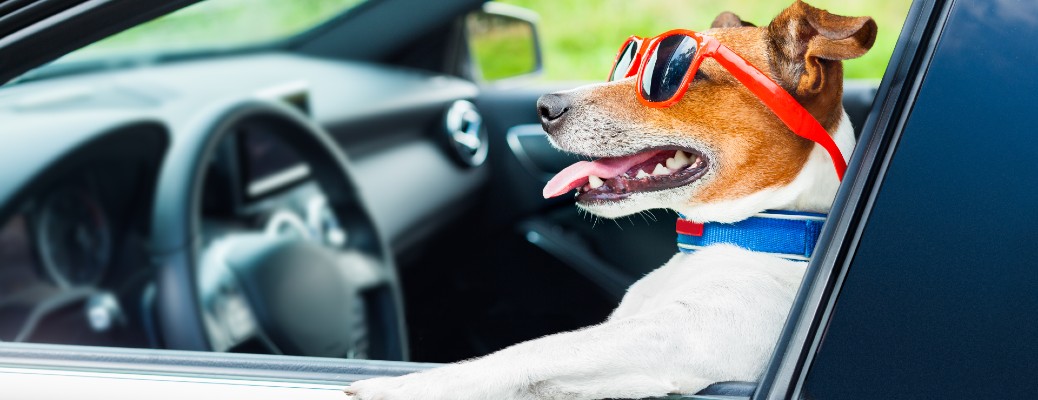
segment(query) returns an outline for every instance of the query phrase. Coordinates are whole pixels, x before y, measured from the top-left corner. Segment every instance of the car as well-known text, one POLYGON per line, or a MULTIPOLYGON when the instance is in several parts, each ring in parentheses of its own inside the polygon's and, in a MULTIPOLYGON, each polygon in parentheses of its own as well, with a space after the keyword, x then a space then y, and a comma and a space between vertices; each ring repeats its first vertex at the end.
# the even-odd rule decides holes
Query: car
MULTIPOLYGON (((0 392, 3 398, 342 398, 341 388, 353 380, 408 373, 485 354, 523 340, 596 323, 607 316, 629 284, 673 255, 673 215, 650 214, 644 223, 586 221, 567 199, 546 201, 539 195, 546 178, 574 159, 549 147, 533 104, 540 95, 576 85, 530 80, 545 61, 535 12, 480 0, 398 0, 286 2, 197 1, 22 1, 0 2, 0 98, 0 392), (196 24, 205 36, 163 22, 203 14, 217 16, 196 24), (257 30, 260 17, 297 15, 271 32, 257 30), (100 39, 135 26, 113 42, 100 39)), ((720 382, 689 398, 905 398, 1034 397, 1038 390, 1038 274, 1033 270, 1036 139, 1032 97, 1038 88, 1029 73, 1038 53, 1038 3, 1014 1, 915 0, 912 4, 881 82, 848 82, 843 98, 860 139, 772 361, 758 382, 720 382)))

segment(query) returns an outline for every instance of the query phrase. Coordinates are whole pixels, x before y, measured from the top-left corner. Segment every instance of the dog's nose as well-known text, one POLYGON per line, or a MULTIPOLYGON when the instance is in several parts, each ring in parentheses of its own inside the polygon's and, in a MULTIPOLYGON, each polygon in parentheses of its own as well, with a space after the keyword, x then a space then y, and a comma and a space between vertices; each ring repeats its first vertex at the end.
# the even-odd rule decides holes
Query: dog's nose
POLYGON ((542 95, 537 102, 537 107, 542 124, 546 132, 551 133, 551 128, 561 122, 565 114, 570 108, 570 102, 567 96, 555 93, 542 95))

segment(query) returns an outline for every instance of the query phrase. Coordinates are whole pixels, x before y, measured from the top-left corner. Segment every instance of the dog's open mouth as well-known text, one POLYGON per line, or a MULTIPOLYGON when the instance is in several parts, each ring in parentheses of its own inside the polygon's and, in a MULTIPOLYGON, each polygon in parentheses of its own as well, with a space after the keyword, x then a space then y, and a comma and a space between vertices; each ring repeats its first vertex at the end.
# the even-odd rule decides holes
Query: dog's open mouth
POLYGON ((556 197, 576 188, 578 201, 606 201, 623 199, 633 193, 663 190, 683 186, 700 179, 707 169, 707 161, 701 153, 686 149, 662 149, 645 151, 622 157, 604 158, 593 161, 581 161, 564 169, 548 182, 543 191, 544 198, 556 197))

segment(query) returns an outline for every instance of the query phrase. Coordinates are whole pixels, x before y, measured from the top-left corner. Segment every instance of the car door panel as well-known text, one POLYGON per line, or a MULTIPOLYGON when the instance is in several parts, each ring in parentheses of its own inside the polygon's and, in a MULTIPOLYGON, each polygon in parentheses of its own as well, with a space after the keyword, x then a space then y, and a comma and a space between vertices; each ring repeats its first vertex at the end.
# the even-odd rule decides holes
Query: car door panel
POLYGON ((187 398, 200 399, 230 399, 234 398, 263 399, 340 399, 345 398, 338 385, 304 384, 269 381, 176 377, 156 375, 22 369, 0 368, 0 382, 6 394, 15 394, 19 400, 73 398, 81 399, 128 400, 141 398, 179 400, 187 398))
MULTIPOLYGON (((15 394, 19 400, 52 399, 72 397, 85 400, 139 399, 146 395, 150 399, 296 399, 343 399, 342 388, 352 381, 383 376, 396 376, 432 368, 438 364, 263 355, 107 348, 33 344, 8 344, 0 347, 0 387, 4 396, 15 394)), ((669 399, 708 399, 712 397, 688 396, 673 396, 669 399)))

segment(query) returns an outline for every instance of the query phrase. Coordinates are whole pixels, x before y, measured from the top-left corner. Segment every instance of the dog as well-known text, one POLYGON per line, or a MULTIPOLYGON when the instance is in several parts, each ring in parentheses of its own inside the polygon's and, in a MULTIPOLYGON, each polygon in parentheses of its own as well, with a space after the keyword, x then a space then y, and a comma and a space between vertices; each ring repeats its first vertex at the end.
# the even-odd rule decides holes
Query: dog
MULTIPOLYGON (((366 400, 462 400, 643 398, 678 393, 692 394, 717 381, 756 381, 768 363, 805 272, 806 262, 720 242, 680 253, 632 285, 614 312, 602 324, 521 343, 486 356, 409 375, 357 381, 343 390, 352 398, 366 400)), ((577 188, 577 206, 609 219, 660 207, 680 212, 684 220, 714 224, 735 223, 757 217, 765 210, 826 213, 841 181, 833 171, 834 158, 819 145, 796 134, 716 60, 706 58, 682 99, 668 107, 648 107, 635 96, 639 82, 632 77, 543 96, 538 103, 548 139, 560 150, 600 159, 559 175, 612 169, 606 176, 567 177, 546 187, 546 197, 577 188), (620 159, 640 163, 622 174, 609 162, 620 159)), ((721 14, 704 34, 718 40, 781 86, 814 117, 839 148, 843 163, 855 144, 853 129, 842 106, 843 60, 862 56, 872 47, 878 27, 870 17, 840 17, 797 0, 766 26, 756 27, 727 12, 721 14)))

